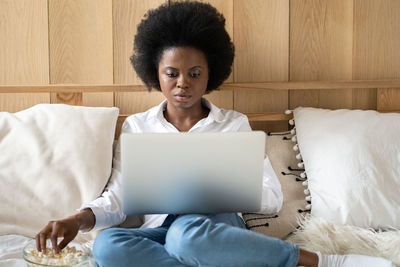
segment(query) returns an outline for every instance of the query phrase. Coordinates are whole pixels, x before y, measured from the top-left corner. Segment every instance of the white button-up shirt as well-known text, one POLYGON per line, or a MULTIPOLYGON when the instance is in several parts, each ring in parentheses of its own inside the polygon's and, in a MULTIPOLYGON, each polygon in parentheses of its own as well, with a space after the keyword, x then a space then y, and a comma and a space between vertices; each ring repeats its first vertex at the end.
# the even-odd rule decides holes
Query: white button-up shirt
MULTIPOLYGON (((122 212, 122 190, 120 158, 120 147, 118 142, 114 152, 112 175, 102 195, 92 202, 83 204, 79 210, 87 208, 91 208, 96 218, 96 222, 93 230, 97 230, 121 224, 126 219, 126 215, 122 212)), ((246 116, 236 111, 220 109, 205 99, 202 99, 203 103, 210 109, 208 116, 197 122, 188 132, 218 132, 241 131, 252 131, 246 116)), ((167 100, 165 100, 159 105, 152 108, 145 112, 132 115, 127 118, 122 127, 122 133, 163 133, 180 132, 177 128, 166 120, 163 114, 167 104, 167 100)), ((259 213, 275 213, 279 211, 282 206, 283 198, 281 186, 267 156, 264 163, 262 202, 262 208, 259 213)), ((152 214, 144 216, 144 222, 141 228, 152 228, 161 226, 168 214, 152 214)))

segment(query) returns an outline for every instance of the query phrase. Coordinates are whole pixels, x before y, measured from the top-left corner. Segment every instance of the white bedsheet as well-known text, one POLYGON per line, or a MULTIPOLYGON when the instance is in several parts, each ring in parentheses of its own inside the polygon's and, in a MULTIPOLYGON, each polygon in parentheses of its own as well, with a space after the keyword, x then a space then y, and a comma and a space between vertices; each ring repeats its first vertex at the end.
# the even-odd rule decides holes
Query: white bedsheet
POLYGON ((26 244, 33 239, 18 235, 4 235, 0 237, 0 267, 26 267, 26 263, 23 259, 23 249, 26 244))

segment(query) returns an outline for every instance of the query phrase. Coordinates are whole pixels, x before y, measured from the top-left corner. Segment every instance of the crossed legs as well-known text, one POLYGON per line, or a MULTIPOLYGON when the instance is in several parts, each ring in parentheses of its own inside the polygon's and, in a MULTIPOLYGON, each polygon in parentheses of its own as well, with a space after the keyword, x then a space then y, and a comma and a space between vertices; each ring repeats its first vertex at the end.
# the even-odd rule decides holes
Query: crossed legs
POLYGON ((247 230, 241 218, 233 214, 217 214, 207 215, 197 214, 181 215, 170 225, 152 229, 129 229, 113 228, 105 230, 97 237, 93 249, 96 262, 101 266, 223 266, 296 266, 299 258, 299 250, 296 245, 247 230))

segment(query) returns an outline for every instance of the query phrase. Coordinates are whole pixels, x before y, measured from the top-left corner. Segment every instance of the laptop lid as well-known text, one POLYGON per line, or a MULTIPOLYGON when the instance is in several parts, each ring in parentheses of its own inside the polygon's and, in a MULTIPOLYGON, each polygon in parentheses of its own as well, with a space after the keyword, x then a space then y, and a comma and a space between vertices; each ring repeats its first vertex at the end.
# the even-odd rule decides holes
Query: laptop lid
POLYGON ((260 210, 261 206, 262 183, 263 177, 263 164, 265 152, 265 133, 260 131, 251 132, 161 133, 145 133, 129 134, 125 133, 121 135, 121 164, 123 195, 123 210, 125 214, 166 214, 241 212, 255 212, 260 210))

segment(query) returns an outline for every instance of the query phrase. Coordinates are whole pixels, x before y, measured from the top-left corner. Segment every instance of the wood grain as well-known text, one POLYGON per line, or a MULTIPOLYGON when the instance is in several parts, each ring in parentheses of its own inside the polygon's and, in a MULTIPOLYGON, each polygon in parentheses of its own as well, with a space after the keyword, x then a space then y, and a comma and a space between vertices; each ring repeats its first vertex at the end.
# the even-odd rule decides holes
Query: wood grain
MULTIPOLYGON (((150 0, 146 1, 138 0, 129 1, 123 0, 113 0, 113 32, 114 54, 114 84, 123 84, 144 85, 140 79, 136 74, 130 62, 130 57, 133 53, 133 42, 137 26, 141 21, 149 9, 153 9, 164 3, 168 2, 164 0, 150 0)), ((140 112, 157 104, 164 98, 157 93, 138 92, 140 93, 116 93, 115 95, 115 105, 120 108, 121 111, 125 111, 128 113, 140 112), (140 101, 146 101, 143 103, 140 101)), ((147 91, 142 85, 143 91, 147 91)))
POLYGON ((353 17, 353 2, 346 0, 337 0, 333 1, 325 0, 290 0, 290 81, 318 80, 348 80, 352 79, 353 17))
POLYGON ((332 89, 367 88, 389 88, 400 87, 400 79, 396 79, 394 80, 333 80, 311 81, 301 81, 279 82, 253 83, 236 83, 228 84, 230 83, 223 84, 222 89, 229 89, 229 88, 237 90, 258 89, 285 90, 301 90, 308 89, 313 90, 324 89, 332 89))
MULTIPOLYGON (((312 0, 308 1, 296 0, 291 0, 290 7, 290 81, 328 80, 352 80, 353 17, 353 2, 346 0, 337 0, 333 1, 321 0, 312 0)), ((290 90, 290 107, 293 108, 299 106, 312 106, 324 108, 352 108, 353 98, 353 93, 348 90, 316 90, 312 91, 296 90, 290 90)))
MULTIPOLYGON (((400 43, 400 2, 395 0, 355 0, 354 41, 353 68, 353 79, 400 79, 400 55, 399 51, 400 43)), ((400 97, 398 90, 379 88, 376 97, 375 107, 384 110, 391 110, 399 107, 395 102, 400 102, 400 97)), ((375 99, 371 98, 371 102, 375 99)))
POLYGON ((300 90, 290 91, 290 110, 300 106, 305 107, 311 107, 331 109, 352 109, 353 100, 352 97, 352 89, 338 89, 332 90, 329 89, 325 90, 300 90))
MULTIPOLYGON (((112 27, 112 0, 49 0, 49 22, 50 44, 50 80, 51 84, 70 83, 92 84, 90 83, 109 84, 113 84, 113 58, 112 27)), ((67 100, 73 103, 81 101, 83 97, 76 94, 68 96, 64 95, 52 95, 51 99, 58 103, 67 100)), ((105 94, 100 102, 106 102, 113 98, 111 94, 105 94)), ((90 94, 84 98, 86 99, 90 98, 90 94)), ((99 95, 94 98, 99 100, 99 95)), ((88 101, 92 103, 94 100, 88 101)))
POLYGON ((82 103, 84 106, 101 107, 111 107, 115 106, 114 103, 114 93, 110 92, 106 92, 108 93, 87 93, 83 94, 82 99, 82 103))
POLYGON ((50 95, 47 93, 27 93, 23 94, 13 93, 5 93, 0 95, 0 108, 1 106, 0 112, 17 112, 31 107, 37 104, 44 103, 50 103, 50 95))
MULTIPOLYGON (((234 109, 240 112, 245 113, 279 113, 283 114, 288 107, 288 90, 271 91, 273 90, 259 90, 250 89, 244 90, 234 91, 234 109)), ((251 122, 251 125, 254 130, 272 131, 276 131, 287 130, 288 125, 287 122, 261 122, 254 120, 256 121, 251 122)))
POLYGON ((286 90, 275 91, 267 90, 252 90, 250 89, 245 91, 234 91, 234 109, 241 112, 247 113, 270 112, 283 112, 288 106, 288 91, 286 90))
POLYGON ((62 92, 74 93, 81 92, 79 93, 86 92, 96 93, 105 92, 133 92, 148 91, 145 87, 141 85, 116 85, 110 84, 106 85, 86 84, 54 84, 50 85, 0 85, 0 93, 9 93, 16 92, 20 93, 39 92, 53 92, 51 93, 62 92))
POLYGON ((234 0, 234 38, 236 49, 236 58, 234 68, 234 78, 235 82, 256 82, 279 81, 288 81, 289 27, 289 0, 283 0, 278 1, 272 0, 234 0))
POLYGON ((51 103, 58 104, 78 105, 82 105, 83 101, 82 100, 82 93, 70 93, 60 92, 58 93, 52 93, 51 96, 51 103))
POLYGON ((120 107, 120 113, 134 113, 143 112, 150 108, 155 106, 161 103, 165 99, 161 92, 154 90, 150 92, 143 90, 145 91, 132 93, 127 92, 115 94, 115 106, 120 107))
POLYGON ((0 27, 0 84, 49 84, 48 41, 47 16, 47 0, 41 0, 33 1, 29 0, 21 0, 17 1, 0 1, 0 16, 1 20, 0 27))
POLYGON ((144 17, 145 13, 150 9, 154 9, 160 5, 167 2, 166 0, 148 0, 144 1, 140 0, 113 0, 113 24, 114 68, 114 84, 137 84, 139 85, 143 84, 136 74, 130 62, 130 57, 133 53, 133 42, 137 26, 144 17))
MULTIPOLYGON (((400 88, 400 79, 398 80, 360 80, 338 81, 315 81, 293 82, 282 82, 260 83, 245 83, 223 84, 220 88, 221 91, 236 91, 257 90, 261 91, 266 90, 272 90, 276 91, 283 90, 320 90, 343 89, 349 89, 353 88, 360 89, 369 88, 367 89, 386 88, 400 88)), ((16 92, 20 93, 47 92, 92 92, 90 93, 99 92, 140 92, 147 91, 146 87, 142 85, 116 85, 110 84, 106 85, 94 84, 55 84, 51 85, 0 85, 0 93, 11 93, 16 92)))
POLYGON ((377 109, 381 111, 395 111, 400 110, 400 88, 389 88, 384 89, 378 88, 377 91, 377 109))
MULTIPOLYGON (((5 85, 30 85, 49 84, 48 39, 47 14, 47 0, 39 0, 35 1, 27 0, 20 0, 18 1, 0 1, 0 84, 5 85)), ((14 112, 24 109, 41 102, 49 102, 49 94, 31 95, 33 94, 15 94, 11 91, 6 94, 0 94, 0 111, 7 111, 14 112)))
POLYGON ((400 79, 400 55, 399 51, 400 43, 400 1, 394 0, 355 0, 354 34, 353 79, 400 79))
MULTIPOLYGON (((234 38, 236 49, 236 56, 234 68, 234 83, 261 82, 284 81, 288 81, 289 37, 289 0, 276 1, 272 0, 234 0, 234 38)), ((240 90, 234 92, 234 109, 243 112, 250 112, 257 113, 275 111, 282 111, 288 107, 288 100, 287 91, 266 91, 262 92, 253 90, 247 91, 240 90)), ((277 126, 279 129, 287 127, 287 123, 270 123, 256 122, 251 124, 253 129, 262 130, 274 130, 277 126)))
MULTIPOLYGON (((400 15, 400 2, 396 0, 278 0, 209 0, 209 2, 224 14, 228 31, 234 39, 237 57, 234 68, 234 77, 221 86, 221 90, 205 96, 219 106, 258 114, 282 111, 286 108, 301 105, 331 108, 347 108, 376 109, 384 111, 398 110, 400 81, 400 15), (284 100, 279 104, 273 103, 284 100)), ((161 102, 163 98, 160 93, 147 93, 129 63, 136 26, 148 9, 156 7, 167 0, 142 1, 138 0, 21 0, 15 1, 1 0, 0 8, 0 48, 0 111, 17 111, 40 102, 50 102, 50 92, 53 103, 72 103, 93 106, 119 106, 128 113, 142 111, 161 102), (113 97, 113 92, 121 92, 120 96, 113 97)))
POLYGON ((229 109, 234 109, 233 96, 233 91, 229 90, 222 91, 218 90, 215 90, 210 93, 205 95, 204 97, 210 101, 215 105, 220 108, 229 109))
MULTIPOLYGON (((352 109, 372 110, 376 110, 377 108, 377 89, 375 88, 355 88, 351 90, 353 95, 352 98, 352 109)), ((399 100, 400 102, 400 97, 399 100)))

